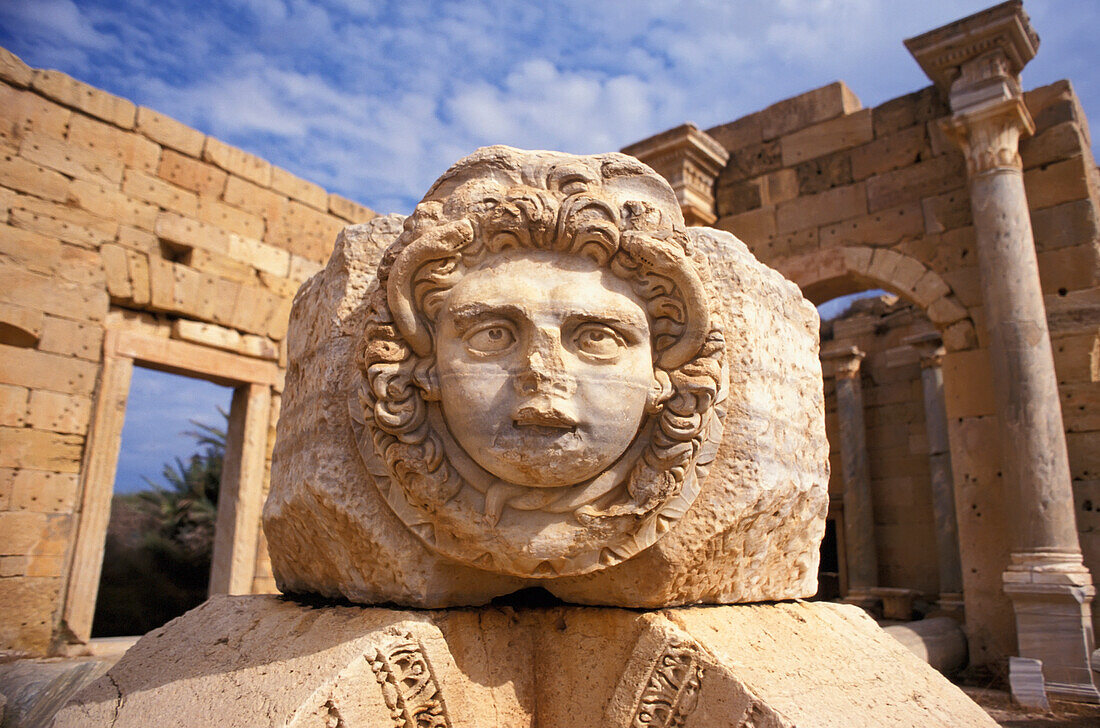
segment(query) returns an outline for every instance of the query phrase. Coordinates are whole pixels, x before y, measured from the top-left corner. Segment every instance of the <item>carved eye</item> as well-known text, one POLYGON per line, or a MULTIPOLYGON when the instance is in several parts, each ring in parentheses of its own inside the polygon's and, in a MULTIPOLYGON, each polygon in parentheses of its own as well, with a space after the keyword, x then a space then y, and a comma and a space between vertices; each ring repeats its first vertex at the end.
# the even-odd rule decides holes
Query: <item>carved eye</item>
POLYGON ((609 359, 617 357, 626 345, 626 343, 620 334, 610 327, 603 324, 593 323, 587 323, 578 328, 574 336, 574 341, 577 351, 592 358, 599 359, 609 359))
POLYGON ((465 340, 467 348, 474 353, 483 354, 496 354, 507 350, 515 343, 516 337, 508 326, 498 323, 493 323, 474 330, 465 340))

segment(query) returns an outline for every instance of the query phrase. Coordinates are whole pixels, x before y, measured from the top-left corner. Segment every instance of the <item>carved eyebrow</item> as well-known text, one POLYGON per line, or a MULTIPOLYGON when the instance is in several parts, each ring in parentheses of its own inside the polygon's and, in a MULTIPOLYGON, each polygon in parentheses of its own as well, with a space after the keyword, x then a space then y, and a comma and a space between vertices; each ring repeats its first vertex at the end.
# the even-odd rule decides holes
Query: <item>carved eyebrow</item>
POLYGON ((504 318, 512 320, 523 318, 525 314, 522 308, 513 304, 490 304, 479 302, 474 302, 451 308, 449 312, 456 330, 462 332, 482 319, 492 317, 504 318))
POLYGON ((563 323, 567 326, 574 327, 587 322, 596 322, 618 331, 632 339, 631 344, 639 343, 648 337, 648 321, 643 317, 637 316, 630 312, 611 310, 602 312, 589 312, 570 314, 563 323))

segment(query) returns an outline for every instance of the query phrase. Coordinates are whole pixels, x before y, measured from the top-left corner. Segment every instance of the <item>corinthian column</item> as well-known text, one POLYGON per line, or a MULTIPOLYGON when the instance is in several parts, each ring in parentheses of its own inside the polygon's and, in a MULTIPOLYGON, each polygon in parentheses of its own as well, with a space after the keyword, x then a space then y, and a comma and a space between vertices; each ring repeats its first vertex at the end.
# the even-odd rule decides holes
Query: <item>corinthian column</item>
POLYGON ((872 591, 877 585, 877 562, 871 485, 866 440, 860 372, 860 366, 865 354, 856 347, 850 346, 822 353, 822 358, 832 363, 835 381, 843 480, 844 528, 848 591, 844 601, 868 608, 877 600, 872 591))
POLYGON ((959 144, 967 160, 970 192, 997 411, 1002 431, 1005 494, 1012 524, 1013 551, 1002 583, 1015 608, 1020 656, 1041 660, 1049 693, 1100 702, 1088 663, 1093 644, 1090 609, 1094 591, 1090 574, 1083 565, 1075 521, 1069 467, 1052 354, 1018 147, 1020 137, 1035 129, 1019 88, 1018 73, 1034 55, 1039 42, 1019 2, 1008 2, 906 42, 927 74, 948 94, 953 115, 943 121, 944 131, 959 144))

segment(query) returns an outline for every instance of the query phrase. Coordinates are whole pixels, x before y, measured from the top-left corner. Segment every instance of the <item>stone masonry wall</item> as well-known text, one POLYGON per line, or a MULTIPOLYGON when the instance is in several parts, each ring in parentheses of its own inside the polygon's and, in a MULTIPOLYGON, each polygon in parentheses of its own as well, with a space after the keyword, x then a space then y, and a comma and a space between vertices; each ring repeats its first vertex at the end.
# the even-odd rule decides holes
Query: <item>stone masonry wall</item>
MULTIPOLYGON (((999 443, 990 378, 990 365, 963 155, 941 134, 936 121, 950 113, 944 100, 932 86, 867 110, 843 83, 834 83, 708 131, 731 155, 715 186, 718 226, 743 238, 760 259, 785 273, 816 303, 865 288, 886 288, 915 303, 942 332, 948 352, 944 366, 971 653, 977 663, 1015 652, 1015 631, 1011 605, 1000 587, 1008 556, 1008 523, 1002 495, 999 443)), ((1100 288, 1098 284, 1098 172, 1092 156, 1087 124, 1071 85, 1064 80, 1024 94, 1037 131, 1020 146, 1061 392, 1084 559, 1094 575, 1100 575, 1100 288)))
MULTIPOLYGON (((56 71, 33 70, 0 48, 0 616, 0 649, 43 653, 57 633, 81 500, 81 475, 101 370, 105 329, 123 329, 284 365, 285 335, 291 300, 299 285, 326 261, 336 236, 345 225, 371 218, 374 212, 163 115, 84 84, 56 71)), ((262 542, 254 589, 274 590, 262 542)), ((267 455, 269 459, 280 400, 276 391, 271 408, 267 455)))

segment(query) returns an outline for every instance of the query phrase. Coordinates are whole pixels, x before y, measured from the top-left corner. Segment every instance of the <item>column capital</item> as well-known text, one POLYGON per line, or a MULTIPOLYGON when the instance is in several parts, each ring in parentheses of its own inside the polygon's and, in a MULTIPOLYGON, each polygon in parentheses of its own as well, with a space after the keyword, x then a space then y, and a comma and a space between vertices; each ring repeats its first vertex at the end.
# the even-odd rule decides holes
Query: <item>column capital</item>
POLYGON ((940 125, 946 136, 957 143, 966 157, 968 173, 971 177, 1000 170, 1022 171, 1022 163, 1019 153, 1019 139, 1034 132, 1034 123, 1021 97, 1017 96, 1000 100, 941 120, 940 125))
POLYGON ((919 334, 903 338, 902 343, 913 347, 917 352, 920 359, 922 368, 937 368, 942 367, 943 357, 947 354, 940 334, 937 330, 919 334))
POLYGON ((715 204, 713 189, 719 173, 728 161, 729 154, 721 144, 689 122, 623 148, 621 152, 631 155, 651 167, 670 183, 680 205, 687 225, 709 225, 716 221, 715 204))
POLYGON ((853 379, 859 376, 861 363, 867 354, 855 346, 847 346, 823 350, 820 355, 821 360, 831 363, 834 376, 838 379, 853 379))

